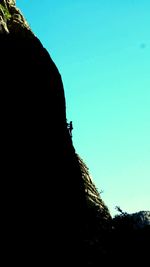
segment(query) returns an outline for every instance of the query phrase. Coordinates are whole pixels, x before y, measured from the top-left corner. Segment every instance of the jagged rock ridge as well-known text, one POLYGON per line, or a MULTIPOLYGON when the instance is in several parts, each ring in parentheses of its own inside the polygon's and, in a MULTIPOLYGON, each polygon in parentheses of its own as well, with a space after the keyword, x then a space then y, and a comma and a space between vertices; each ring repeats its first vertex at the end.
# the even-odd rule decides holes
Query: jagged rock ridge
MULTIPOLYGON (((107 207, 104 202, 100 196, 100 194, 97 189, 89 173, 89 169, 88 168, 84 162, 79 155, 77 155, 81 171, 82 175, 82 178, 84 182, 85 194, 88 208, 93 210, 95 213, 96 217, 100 216, 101 218, 107 222, 111 219, 110 213, 107 207)), ((104 227, 104 224, 103 225, 104 227)))

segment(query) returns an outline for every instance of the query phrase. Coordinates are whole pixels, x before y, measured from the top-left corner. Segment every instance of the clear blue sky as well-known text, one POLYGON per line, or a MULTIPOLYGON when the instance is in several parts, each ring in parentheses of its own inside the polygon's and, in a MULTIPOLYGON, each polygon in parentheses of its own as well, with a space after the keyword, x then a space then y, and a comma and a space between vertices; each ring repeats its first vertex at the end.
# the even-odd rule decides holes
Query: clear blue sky
POLYGON ((68 121, 72 120, 74 128, 73 133, 73 141, 76 151, 84 160, 87 165, 95 183, 99 191, 103 190, 102 197, 113 216, 116 212, 115 205, 120 206, 124 211, 131 212, 142 210, 150 210, 150 0, 144 0, 41 0, 18 0, 17 5, 22 11, 32 29, 49 52, 61 73, 64 85, 67 107, 67 115, 68 121))

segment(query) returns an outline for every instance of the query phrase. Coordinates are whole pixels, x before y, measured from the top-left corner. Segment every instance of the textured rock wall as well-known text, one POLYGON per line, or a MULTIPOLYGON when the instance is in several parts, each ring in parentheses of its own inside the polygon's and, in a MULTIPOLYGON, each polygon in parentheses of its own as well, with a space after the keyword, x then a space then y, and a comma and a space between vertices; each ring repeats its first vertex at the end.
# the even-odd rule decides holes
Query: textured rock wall
MULTIPOLYGON (((47 260, 49 265, 53 259, 56 266, 58 265, 59 261, 67 266, 71 266, 70 257, 78 264, 83 254, 83 261, 86 261, 86 257, 83 252, 85 237, 87 233, 87 228, 92 230, 91 223, 93 221, 88 219, 92 209, 89 209, 88 198, 91 204, 94 198, 92 195, 95 189, 91 186, 92 190, 89 198, 86 197, 85 181, 79 157, 76 154, 67 128, 65 99, 63 86, 61 76, 56 66, 47 52, 38 39, 32 32, 20 11, 16 8, 15 1, 7 0, 2 0, 0 4, 0 91, 1 113, 1 141, 3 194, 4 224, 6 228, 5 234, 9 239, 9 244, 12 249, 12 261, 24 263, 32 262, 32 264, 39 263, 44 265, 47 260)), ((103 205, 102 201, 96 200, 94 205, 100 210, 103 205)), ((102 208, 102 213, 110 217, 107 209, 102 208)), ((90 177, 86 174, 86 178, 90 177)))
POLYGON ((88 168, 81 158, 77 155, 82 175, 82 178, 84 182, 85 194, 87 206, 87 210, 85 226, 84 225, 85 231, 83 251, 83 254, 85 266, 100 266, 99 264, 105 263, 104 267, 109 263, 109 257, 111 249, 110 244, 110 239, 112 228, 112 219, 109 211, 107 207, 101 197, 89 173, 89 169, 88 168))
MULTIPOLYGON (((25 29, 30 31, 28 23, 26 21, 20 11, 16 6, 15 3, 17 1, 9 0, 1 0, 0 3, 0 31, 1 33, 5 33, 20 32, 20 34, 24 34, 25 29), (22 31, 22 27, 24 30, 24 31, 22 31)), ((29 33, 28 34, 29 36, 29 33)))

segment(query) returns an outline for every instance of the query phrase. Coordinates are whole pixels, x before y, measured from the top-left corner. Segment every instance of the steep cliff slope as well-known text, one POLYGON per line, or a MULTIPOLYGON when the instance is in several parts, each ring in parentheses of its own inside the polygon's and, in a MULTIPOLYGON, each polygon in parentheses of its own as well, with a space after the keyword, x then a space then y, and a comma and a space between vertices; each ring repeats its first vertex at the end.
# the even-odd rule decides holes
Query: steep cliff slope
POLYGON ((100 266, 99 264, 107 265, 110 259, 109 257, 111 249, 110 245, 112 228, 112 221, 111 216, 107 207, 103 201, 89 173, 89 169, 88 168, 81 158, 77 155, 82 175, 82 178, 84 182, 84 186, 87 208, 86 219, 84 227, 84 240, 83 244, 82 252, 84 259, 85 266, 100 266))
POLYGON ((29 259, 32 264, 39 263, 44 265, 47 261, 49 265, 53 259, 55 263, 53 266, 57 266, 59 261, 66 266, 71 266, 70 257, 78 264, 82 255, 83 261, 86 265, 86 250, 85 239, 95 238, 97 231, 100 233, 101 226, 98 226, 96 217, 100 223, 101 219, 107 229, 107 220, 110 221, 110 214, 104 204, 99 198, 93 184, 89 178, 86 168, 82 168, 84 165, 75 152, 70 135, 67 128, 65 100, 63 85, 59 71, 46 50, 42 45, 38 38, 34 35, 20 11, 16 8, 15 1, 11 0, 0 0, 0 49, 1 53, 0 70, 1 130, 2 175, 3 187, 3 194, 4 224, 6 228, 5 234, 7 237, 5 241, 9 240, 9 245, 12 250, 11 260, 18 264, 28 263, 29 259), (92 232, 95 226, 94 234, 92 232))

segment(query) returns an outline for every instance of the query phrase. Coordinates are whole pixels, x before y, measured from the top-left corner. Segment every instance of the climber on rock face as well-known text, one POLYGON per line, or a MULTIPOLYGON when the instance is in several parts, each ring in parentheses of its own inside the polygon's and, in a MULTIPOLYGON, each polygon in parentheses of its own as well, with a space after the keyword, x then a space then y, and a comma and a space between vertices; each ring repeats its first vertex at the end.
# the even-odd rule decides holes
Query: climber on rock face
POLYGON ((72 137, 72 133, 73 127, 72 121, 69 122, 71 123, 67 123, 67 127, 69 131, 70 136, 72 137))

